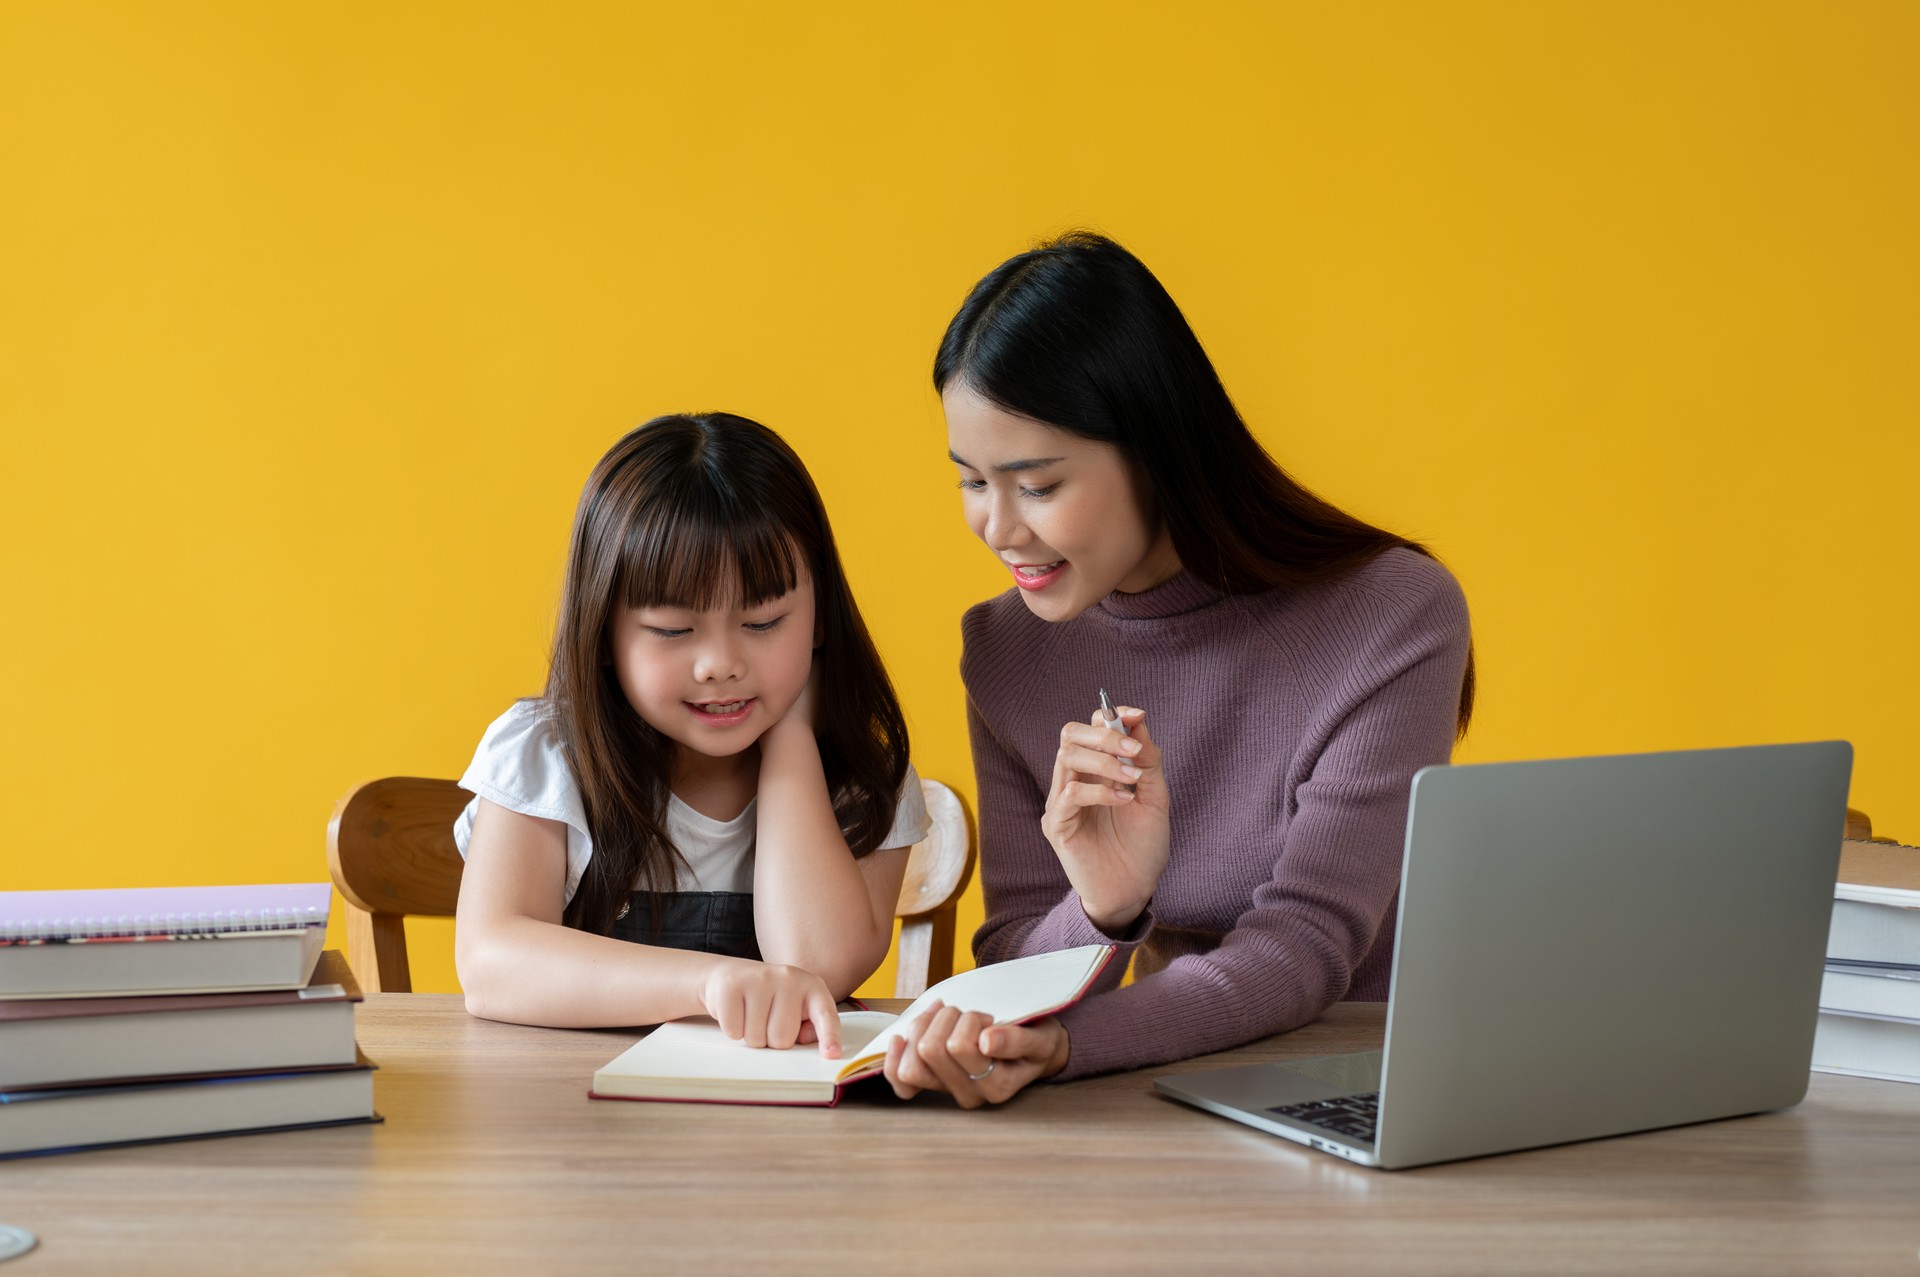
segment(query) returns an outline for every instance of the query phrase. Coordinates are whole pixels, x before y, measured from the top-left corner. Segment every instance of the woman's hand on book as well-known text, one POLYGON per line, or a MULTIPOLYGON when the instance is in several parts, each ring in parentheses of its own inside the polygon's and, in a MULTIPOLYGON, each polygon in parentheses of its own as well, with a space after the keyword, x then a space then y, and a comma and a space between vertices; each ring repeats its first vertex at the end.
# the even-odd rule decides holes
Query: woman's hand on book
POLYGON ((1121 706, 1118 711, 1132 737, 1104 726, 1096 712, 1090 723, 1070 723, 1063 728, 1042 826, 1090 920, 1112 934, 1126 929, 1147 906, 1169 858, 1169 797, 1159 748, 1153 741, 1142 710, 1121 706))
POLYGON ((905 1035, 890 1042, 884 1072, 899 1098, 910 1099, 924 1090, 947 1091, 963 1109, 1001 1103, 1034 1081, 1054 1075, 1064 1068, 1069 1056, 1069 1035, 1057 1019, 1050 1017, 1027 1026, 993 1024, 989 1016, 936 1003, 907 1027, 905 1035))
POLYGON ((729 1039, 745 1041, 748 1046, 785 1049, 817 1037, 822 1058, 838 1058, 841 1049, 839 1016, 831 992, 822 978, 804 969, 741 959, 717 963, 702 982, 701 1003, 729 1039))

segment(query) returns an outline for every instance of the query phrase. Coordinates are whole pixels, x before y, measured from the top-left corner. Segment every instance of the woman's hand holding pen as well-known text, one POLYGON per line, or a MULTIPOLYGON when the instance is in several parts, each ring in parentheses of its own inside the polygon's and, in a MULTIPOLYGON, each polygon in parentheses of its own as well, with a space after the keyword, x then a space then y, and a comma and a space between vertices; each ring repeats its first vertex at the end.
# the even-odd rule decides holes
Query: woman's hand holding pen
POLYGON ((1130 736, 1104 725, 1098 712, 1089 722, 1064 725, 1042 826, 1090 920, 1111 934, 1131 925, 1149 903, 1169 856, 1169 797, 1158 747, 1153 741, 1142 710, 1121 706, 1118 713, 1130 736))

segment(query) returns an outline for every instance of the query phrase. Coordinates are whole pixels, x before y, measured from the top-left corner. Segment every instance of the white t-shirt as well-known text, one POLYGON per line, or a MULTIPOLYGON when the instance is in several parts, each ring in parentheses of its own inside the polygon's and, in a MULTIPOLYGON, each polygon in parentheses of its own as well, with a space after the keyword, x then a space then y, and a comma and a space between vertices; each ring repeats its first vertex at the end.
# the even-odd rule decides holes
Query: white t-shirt
MULTIPOLYGON (((567 865, 564 900, 570 902, 593 852, 580 791, 568 766, 546 702, 530 699, 518 701, 490 725, 459 785, 511 811, 564 823, 567 829, 567 865)), ((677 870, 676 891, 751 893, 753 887, 753 862, 757 797, 733 820, 719 821, 702 814, 670 795, 664 822, 666 831, 686 863, 677 870)), ((890 832, 880 842, 881 848, 910 847, 924 840, 931 826, 917 774, 909 765, 890 832)), ((462 857, 468 850, 478 805, 477 798, 460 813, 453 829, 462 857)))

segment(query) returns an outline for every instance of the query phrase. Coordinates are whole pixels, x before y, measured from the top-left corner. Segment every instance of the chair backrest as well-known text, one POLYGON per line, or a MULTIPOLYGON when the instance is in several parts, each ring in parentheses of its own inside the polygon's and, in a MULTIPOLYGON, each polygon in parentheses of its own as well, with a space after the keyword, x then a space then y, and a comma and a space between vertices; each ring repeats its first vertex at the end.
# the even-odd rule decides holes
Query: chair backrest
POLYGON ((912 998, 953 974, 958 900, 971 878, 977 856, 973 821, 961 796, 940 781, 920 780, 931 823, 927 837, 911 849, 895 913, 900 922, 894 997, 912 998))
MULTIPOLYGON (((330 873, 347 906, 348 961, 366 992, 411 992, 403 920, 407 915, 450 917, 455 911, 463 863, 453 839, 453 822, 473 796, 452 780, 391 776, 359 785, 337 802, 327 833, 330 873)), ((914 997, 953 972, 957 901, 971 879, 976 854, 972 818, 960 796, 941 782, 923 779, 921 785, 932 822, 927 838, 912 848, 895 915, 901 922, 895 997, 914 997)))

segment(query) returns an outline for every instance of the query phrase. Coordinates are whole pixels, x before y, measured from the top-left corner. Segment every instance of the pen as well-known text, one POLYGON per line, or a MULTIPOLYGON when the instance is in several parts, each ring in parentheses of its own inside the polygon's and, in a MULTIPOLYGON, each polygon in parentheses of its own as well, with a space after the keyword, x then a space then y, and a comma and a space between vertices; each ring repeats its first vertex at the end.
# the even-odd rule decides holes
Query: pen
MULTIPOLYGON (((1117 731, 1124 737, 1131 737, 1105 689, 1099 688, 1100 711, 1104 727, 1117 731)), ((1136 788, 1131 785, 1122 785, 1118 787, 1130 793, 1136 788)))

